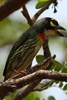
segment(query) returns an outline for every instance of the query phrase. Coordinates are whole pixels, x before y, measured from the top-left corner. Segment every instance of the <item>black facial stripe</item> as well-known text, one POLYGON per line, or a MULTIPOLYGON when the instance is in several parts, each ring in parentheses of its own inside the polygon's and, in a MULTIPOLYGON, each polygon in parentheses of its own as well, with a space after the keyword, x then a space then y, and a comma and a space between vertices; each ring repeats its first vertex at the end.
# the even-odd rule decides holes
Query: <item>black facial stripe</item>
POLYGON ((52 21, 57 27, 58 23, 56 20, 52 20, 52 21))

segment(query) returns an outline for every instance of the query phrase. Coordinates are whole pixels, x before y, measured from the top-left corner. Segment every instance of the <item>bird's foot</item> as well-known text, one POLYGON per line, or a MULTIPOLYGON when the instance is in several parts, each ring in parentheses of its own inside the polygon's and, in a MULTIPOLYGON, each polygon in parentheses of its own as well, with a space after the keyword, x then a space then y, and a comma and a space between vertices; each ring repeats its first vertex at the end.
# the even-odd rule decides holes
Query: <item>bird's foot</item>
POLYGON ((27 75, 28 71, 27 73, 27 70, 14 70, 16 74, 22 74, 23 76, 27 75))

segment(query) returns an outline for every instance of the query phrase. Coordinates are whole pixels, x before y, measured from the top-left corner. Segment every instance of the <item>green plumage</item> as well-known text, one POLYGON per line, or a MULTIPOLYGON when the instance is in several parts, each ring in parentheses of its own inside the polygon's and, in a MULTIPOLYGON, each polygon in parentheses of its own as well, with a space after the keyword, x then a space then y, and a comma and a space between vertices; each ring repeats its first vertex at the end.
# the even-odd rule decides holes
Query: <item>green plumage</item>
POLYGON ((37 34, 37 24, 35 28, 35 26, 33 26, 28 30, 22 34, 22 35, 17 41, 14 45, 10 52, 10 53, 7 60, 3 75, 4 75, 6 80, 8 78, 12 76, 13 76, 13 71, 16 70, 25 70, 30 67, 31 67, 32 61, 34 57, 40 48, 42 44, 41 43, 38 39, 37 36, 38 32, 37 34))
MULTIPOLYGON (((40 48, 43 44, 38 37, 40 35, 42 34, 40 33, 44 33, 44 31, 46 32, 47 30, 52 29, 54 30, 54 26, 53 28, 50 24, 51 18, 44 18, 38 21, 30 28, 20 36, 20 37, 16 42, 12 48, 8 57, 5 67, 3 74, 5 77, 4 81, 5 80, 9 78, 15 74, 17 73, 14 73, 14 70, 18 70, 16 71, 21 70, 28 70, 29 67, 31 67, 32 61, 35 56, 39 50, 40 48)), ((44 36, 45 38, 45 33, 44 36)))

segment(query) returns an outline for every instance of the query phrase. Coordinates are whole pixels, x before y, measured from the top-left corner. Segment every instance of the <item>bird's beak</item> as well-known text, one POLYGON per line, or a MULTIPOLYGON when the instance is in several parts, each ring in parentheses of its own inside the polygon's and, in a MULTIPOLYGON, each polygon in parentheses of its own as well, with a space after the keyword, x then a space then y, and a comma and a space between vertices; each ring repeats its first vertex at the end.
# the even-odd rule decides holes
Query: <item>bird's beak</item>
POLYGON ((67 32, 66 31, 62 26, 58 25, 57 27, 56 25, 57 35, 64 37, 67 37, 67 32))

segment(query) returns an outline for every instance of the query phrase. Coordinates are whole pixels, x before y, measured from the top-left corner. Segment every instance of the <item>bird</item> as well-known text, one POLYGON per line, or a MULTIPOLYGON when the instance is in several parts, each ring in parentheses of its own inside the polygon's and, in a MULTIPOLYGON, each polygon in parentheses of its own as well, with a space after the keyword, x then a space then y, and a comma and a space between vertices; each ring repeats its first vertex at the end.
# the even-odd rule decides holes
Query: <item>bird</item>
POLYGON ((48 17, 44 17, 46 18, 43 18, 37 21, 28 29, 19 37, 13 46, 8 56, 5 67, 3 72, 4 80, 4 81, 8 79, 17 74, 16 72, 18 72, 26 70, 28 71, 28 70, 31 66, 33 60, 36 55, 40 49, 43 45, 45 41, 48 37, 50 35, 58 35, 64 37, 64 33, 63 35, 60 31, 59 33, 59 30, 66 30, 61 26, 60 26, 57 20, 53 18, 48 17))

